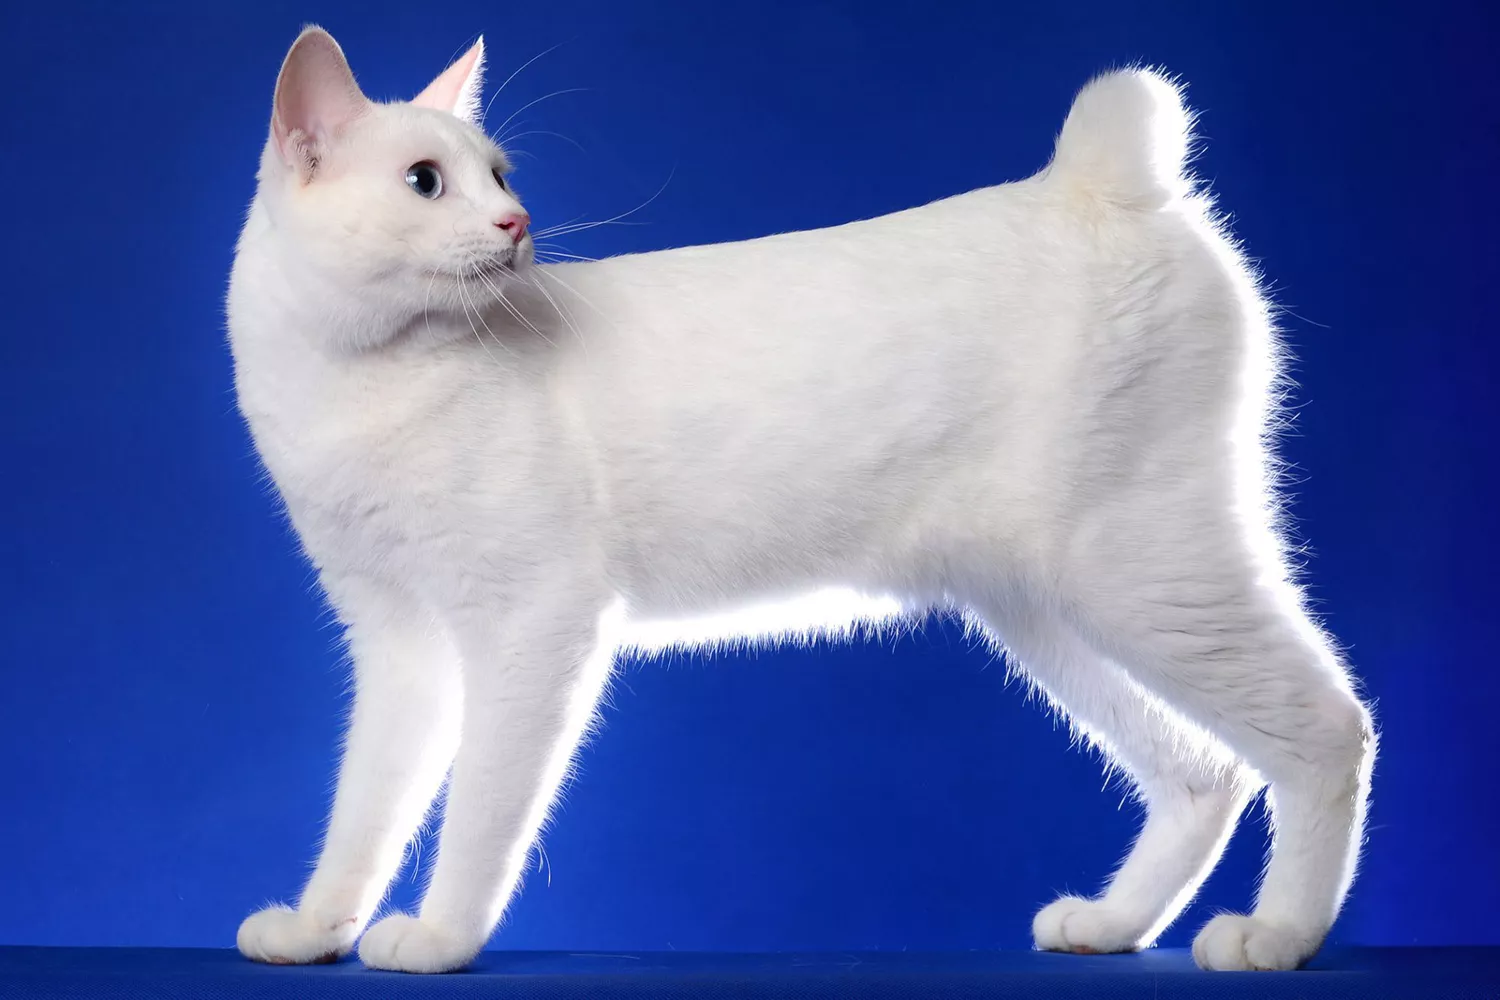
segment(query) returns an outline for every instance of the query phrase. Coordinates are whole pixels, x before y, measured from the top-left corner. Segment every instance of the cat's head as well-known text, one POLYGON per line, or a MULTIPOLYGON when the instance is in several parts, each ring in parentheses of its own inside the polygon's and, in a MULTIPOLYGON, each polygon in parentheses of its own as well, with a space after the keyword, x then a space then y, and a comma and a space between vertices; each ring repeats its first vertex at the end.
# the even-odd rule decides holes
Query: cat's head
POLYGON ((362 94, 337 42, 322 28, 308 27, 287 53, 277 81, 271 126, 259 173, 259 196, 269 216, 278 249, 331 295, 367 304, 373 309, 410 313, 463 308, 494 297, 531 264, 534 253, 527 212, 505 178, 511 168, 501 149, 479 128, 484 49, 481 39, 409 102, 377 103, 362 94))

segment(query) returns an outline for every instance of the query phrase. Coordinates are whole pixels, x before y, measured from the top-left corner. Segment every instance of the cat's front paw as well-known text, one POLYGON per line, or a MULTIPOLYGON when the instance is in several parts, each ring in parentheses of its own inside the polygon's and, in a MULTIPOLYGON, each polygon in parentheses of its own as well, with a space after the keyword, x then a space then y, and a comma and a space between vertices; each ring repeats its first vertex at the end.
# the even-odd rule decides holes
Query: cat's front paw
POLYGON ((1254 970, 1269 971, 1292 970, 1298 968, 1316 952, 1321 944, 1321 936, 1313 937, 1279 928, 1252 916, 1225 914, 1214 918, 1197 934, 1192 947, 1194 959, 1201 968, 1208 970, 1254 970))
POLYGON ((1118 953, 1139 950, 1145 932, 1139 921, 1102 901, 1064 895, 1039 911, 1033 921, 1033 935, 1036 946, 1039 950, 1091 954, 1118 953))
POLYGON ((458 971, 471 963, 485 943, 437 926, 418 917, 397 913, 380 921, 367 931, 360 943, 359 958, 369 968, 412 973, 440 973, 458 971))
POLYGON ((313 914, 283 906, 273 906, 254 913, 243 921, 237 933, 237 948, 244 956, 256 961, 279 965, 328 963, 336 961, 351 950, 358 933, 357 921, 352 917, 335 921, 321 920, 313 914))

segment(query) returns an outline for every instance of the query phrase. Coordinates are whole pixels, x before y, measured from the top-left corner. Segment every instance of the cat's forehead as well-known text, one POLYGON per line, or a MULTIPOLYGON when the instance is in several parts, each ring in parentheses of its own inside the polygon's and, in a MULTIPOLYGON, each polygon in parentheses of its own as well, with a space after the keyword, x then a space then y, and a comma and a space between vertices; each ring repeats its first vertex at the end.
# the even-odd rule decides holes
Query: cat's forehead
POLYGON ((428 158, 469 158, 485 164, 499 164, 509 168, 508 159, 501 148, 482 130, 448 113, 406 104, 380 106, 367 132, 367 141, 403 154, 428 158))

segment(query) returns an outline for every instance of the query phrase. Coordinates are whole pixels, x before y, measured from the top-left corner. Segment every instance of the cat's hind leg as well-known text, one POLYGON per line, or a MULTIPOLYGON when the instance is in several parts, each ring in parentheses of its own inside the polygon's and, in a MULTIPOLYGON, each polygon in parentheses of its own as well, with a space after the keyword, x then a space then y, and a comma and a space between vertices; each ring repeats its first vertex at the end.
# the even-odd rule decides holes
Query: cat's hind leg
POLYGON ((1091 898, 1066 895, 1043 908, 1033 920, 1033 936, 1038 949, 1084 953, 1124 952, 1148 947, 1185 907, 1218 860, 1254 787, 1232 755, 1159 703, 1116 666, 1099 655, 1054 614, 1014 605, 975 611, 985 625, 1007 648, 1011 660, 1080 733, 1128 776, 1146 808, 1146 821, 1130 852, 1101 894, 1091 898))
POLYGON ((1257 549, 1242 524, 1222 514, 1222 502, 1175 503, 1173 516, 1139 516, 1152 505, 1122 503, 1118 522, 1103 521, 1071 572, 1077 620, 1093 646, 1122 665, 1137 682, 1223 742, 1267 782, 1275 835, 1271 857, 1252 914, 1216 916, 1195 939, 1194 956, 1202 967, 1213 969, 1292 969, 1316 951, 1333 923, 1355 873, 1376 742, 1372 722, 1335 651, 1304 611, 1269 543, 1257 549))

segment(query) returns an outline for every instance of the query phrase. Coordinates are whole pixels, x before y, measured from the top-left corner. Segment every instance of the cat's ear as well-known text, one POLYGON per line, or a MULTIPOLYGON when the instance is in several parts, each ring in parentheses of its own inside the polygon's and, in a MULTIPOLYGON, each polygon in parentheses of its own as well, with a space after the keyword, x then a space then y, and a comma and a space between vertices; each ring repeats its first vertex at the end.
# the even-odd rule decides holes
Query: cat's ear
POLYGON ((480 103, 485 59, 484 43, 482 35, 470 49, 456 60, 411 101, 412 105, 449 112, 472 124, 478 125, 481 115, 480 103))
POLYGON ((314 25, 303 30, 287 54, 278 77, 273 107, 272 136, 282 160, 305 182, 311 179, 330 144, 344 128, 368 109, 369 101, 360 90, 339 45, 330 34, 314 25))

